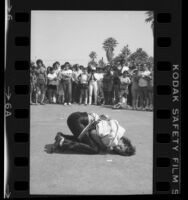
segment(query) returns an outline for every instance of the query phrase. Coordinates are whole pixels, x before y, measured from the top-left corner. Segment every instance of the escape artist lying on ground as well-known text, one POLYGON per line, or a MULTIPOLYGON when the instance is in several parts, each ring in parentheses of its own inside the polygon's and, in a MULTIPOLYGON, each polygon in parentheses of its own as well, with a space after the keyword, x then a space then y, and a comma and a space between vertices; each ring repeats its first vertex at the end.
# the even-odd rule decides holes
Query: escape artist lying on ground
POLYGON ((62 151, 63 152, 67 150, 80 153, 91 154, 97 154, 101 152, 111 152, 119 154, 125 156, 130 156, 135 154, 135 148, 127 137, 125 137, 125 129, 121 126, 119 124, 117 120, 114 120, 105 115, 97 115, 96 113, 78 112, 74 112, 69 116, 67 120, 67 124, 73 135, 66 135, 60 132, 57 133, 54 144, 52 146, 49 151, 50 153, 62 151))

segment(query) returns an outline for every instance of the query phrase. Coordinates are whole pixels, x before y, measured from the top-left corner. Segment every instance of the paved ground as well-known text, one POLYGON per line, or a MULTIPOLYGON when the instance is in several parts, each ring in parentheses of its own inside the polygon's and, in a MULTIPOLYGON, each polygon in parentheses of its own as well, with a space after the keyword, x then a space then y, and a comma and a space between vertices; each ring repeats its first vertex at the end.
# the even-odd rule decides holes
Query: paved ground
POLYGON ((31 107, 31 122, 30 145, 30 193, 33 194, 152 194, 152 170, 153 160, 152 156, 153 152, 153 113, 149 112, 126 110, 115 110, 105 107, 72 105, 72 107, 60 105, 47 105, 43 106, 39 105, 31 107), (129 157, 125 157, 118 155, 113 155, 109 154, 105 155, 90 155, 68 154, 47 154, 44 150, 44 145, 53 143, 55 134, 59 131, 70 134, 70 132, 66 125, 66 119, 68 115, 75 111, 88 111, 100 114, 104 113, 119 121, 127 130, 127 136, 131 139, 132 144, 136 146, 136 155, 129 157))

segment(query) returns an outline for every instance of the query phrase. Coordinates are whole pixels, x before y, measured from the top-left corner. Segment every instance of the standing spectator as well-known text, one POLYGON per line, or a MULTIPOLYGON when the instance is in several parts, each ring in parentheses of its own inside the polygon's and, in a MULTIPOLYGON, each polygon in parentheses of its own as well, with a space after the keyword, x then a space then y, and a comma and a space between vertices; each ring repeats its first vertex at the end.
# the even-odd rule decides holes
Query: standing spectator
POLYGON ((49 102, 50 104, 49 95, 49 88, 50 90, 49 85, 48 74, 52 73, 51 72, 52 67, 50 66, 48 66, 46 70, 47 79, 47 83, 45 96, 46 102, 49 102))
POLYGON ((112 99, 113 83, 113 78, 112 71, 108 68, 111 66, 107 66, 107 70, 108 69, 106 74, 104 75, 103 82, 103 87, 105 102, 106 105, 111 105, 112 103, 112 99))
MULTIPOLYGON (((60 72, 61 68, 60 69, 60 64, 57 60, 56 62, 54 62, 52 66, 56 75, 57 77, 59 72, 60 72)), ((59 102, 57 100, 59 99, 58 96, 58 94, 57 89, 56 90, 56 92, 54 97, 56 100, 56 102, 59 102)), ((57 85, 56 84, 56 89, 57 88, 59 87, 57 87, 59 85, 57 85)), ((56 83, 58 84, 58 80, 56 83)))
POLYGON ((54 62, 52 66, 55 71, 56 75, 57 74, 59 73, 61 69, 60 64, 57 60, 56 62, 54 62))
POLYGON ((70 64, 69 62, 65 62, 64 67, 64 68, 61 73, 62 76, 63 86, 65 97, 64 105, 71 105, 72 99, 72 70, 70 68, 70 64))
POLYGON ((58 100, 57 98, 58 103, 63 104, 64 104, 64 97, 65 97, 63 85, 62 72, 64 69, 64 65, 61 65, 61 69, 58 74, 57 77, 58 83, 57 88, 58 100))
POLYGON ((78 77, 79 77, 82 72, 80 69, 78 64, 77 64, 73 66, 72 82, 72 99, 73 103, 79 103, 80 92, 79 83, 78 77))
POLYGON ((94 105, 97 105, 97 94, 98 90, 97 81, 96 68, 95 66, 91 66, 91 71, 89 77, 90 75, 89 80, 89 105, 93 104, 92 103, 92 97, 94 93, 94 105))
POLYGON ((145 63, 144 66, 140 68, 140 70, 138 76, 139 76, 138 83, 140 95, 140 101, 141 109, 144 110, 148 107, 148 79, 150 75, 151 74, 146 65, 145 63))
POLYGON ((103 84, 103 76, 104 78, 103 70, 102 68, 98 68, 97 71, 96 76, 97 74, 97 83, 98 91, 97 95, 98 99, 97 97, 97 102, 99 105, 103 105, 104 103, 104 99, 103 84))
POLYGON ((47 72, 47 76, 49 74, 51 70, 51 66, 48 66, 47 69, 46 74, 47 72))
POLYGON ((148 80, 148 92, 149 104, 148 102, 149 108, 147 109, 152 110, 153 110, 153 71, 151 71, 151 75, 148 80))
MULTIPOLYGON (((36 62, 37 66, 36 70, 37 80, 37 87, 40 93, 40 103, 42 105, 44 105, 45 94, 46 92, 47 80, 47 76, 46 69, 44 65, 42 60, 40 59, 39 58, 36 62)), ((37 103, 39 100, 39 99, 37 99, 37 103)))
POLYGON ((82 104, 84 98, 84 104, 87 105, 88 99, 88 84, 89 76, 87 72, 87 68, 85 68, 87 67, 83 68, 83 73, 80 74, 78 78, 78 79, 80 83, 80 96, 79 103, 82 104))
POLYGON ((47 76, 48 80, 48 95, 49 103, 55 103, 54 99, 55 99, 56 94, 57 90, 57 75, 54 68, 50 68, 50 72, 47 76))
POLYGON ((114 70, 113 79, 113 90, 114 100, 114 104, 117 104, 119 101, 120 84, 119 73, 118 69, 116 69, 114 70))
POLYGON ((138 74, 138 69, 134 69, 132 72, 131 83, 131 87, 132 103, 132 109, 134 110, 138 108, 139 91, 138 80, 139 79, 138 74))
POLYGON ((114 108, 127 108, 127 100, 128 90, 128 86, 131 82, 130 77, 129 79, 128 71, 124 71, 122 76, 120 76, 120 99, 119 103, 114 106, 114 108))
POLYGON ((37 102, 37 94, 38 96, 37 91, 37 77, 35 73, 35 66, 33 62, 32 61, 30 68, 30 104, 33 105, 34 103, 33 104, 34 100, 36 104, 37 102))

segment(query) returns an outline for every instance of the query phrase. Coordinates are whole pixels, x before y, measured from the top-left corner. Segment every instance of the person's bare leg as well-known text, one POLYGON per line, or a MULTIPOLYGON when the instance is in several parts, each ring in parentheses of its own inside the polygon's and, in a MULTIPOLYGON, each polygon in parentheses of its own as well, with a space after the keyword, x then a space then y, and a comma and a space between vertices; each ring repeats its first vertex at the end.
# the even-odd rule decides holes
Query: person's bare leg
POLYGON ((30 104, 33 105, 34 104, 32 100, 32 94, 33 94, 31 90, 30 95, 30 104))
POLYGON ((44 101, 45 95, 43 92, 41 95, 41 102, 39 102, 43 105, 44 105, 44 101))

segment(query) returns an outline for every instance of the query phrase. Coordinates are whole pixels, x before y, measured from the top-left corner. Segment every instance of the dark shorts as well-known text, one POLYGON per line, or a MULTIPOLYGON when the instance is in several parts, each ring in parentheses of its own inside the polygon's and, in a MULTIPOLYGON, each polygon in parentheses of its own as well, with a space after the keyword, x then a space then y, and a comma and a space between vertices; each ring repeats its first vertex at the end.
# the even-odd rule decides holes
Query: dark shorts
POLYGON ((88 89, 88 84, 80 84, 80 89, 88 89))
POLYGON ((41 93, 45 93, 46 89, 46 84, 44 80, 40 80, 40 78, 37 82, 37 86, 41 92, 41 93))
POLYGON ((48 89, 56 90, 57 89, 57 85, 48 85, 48 89))

